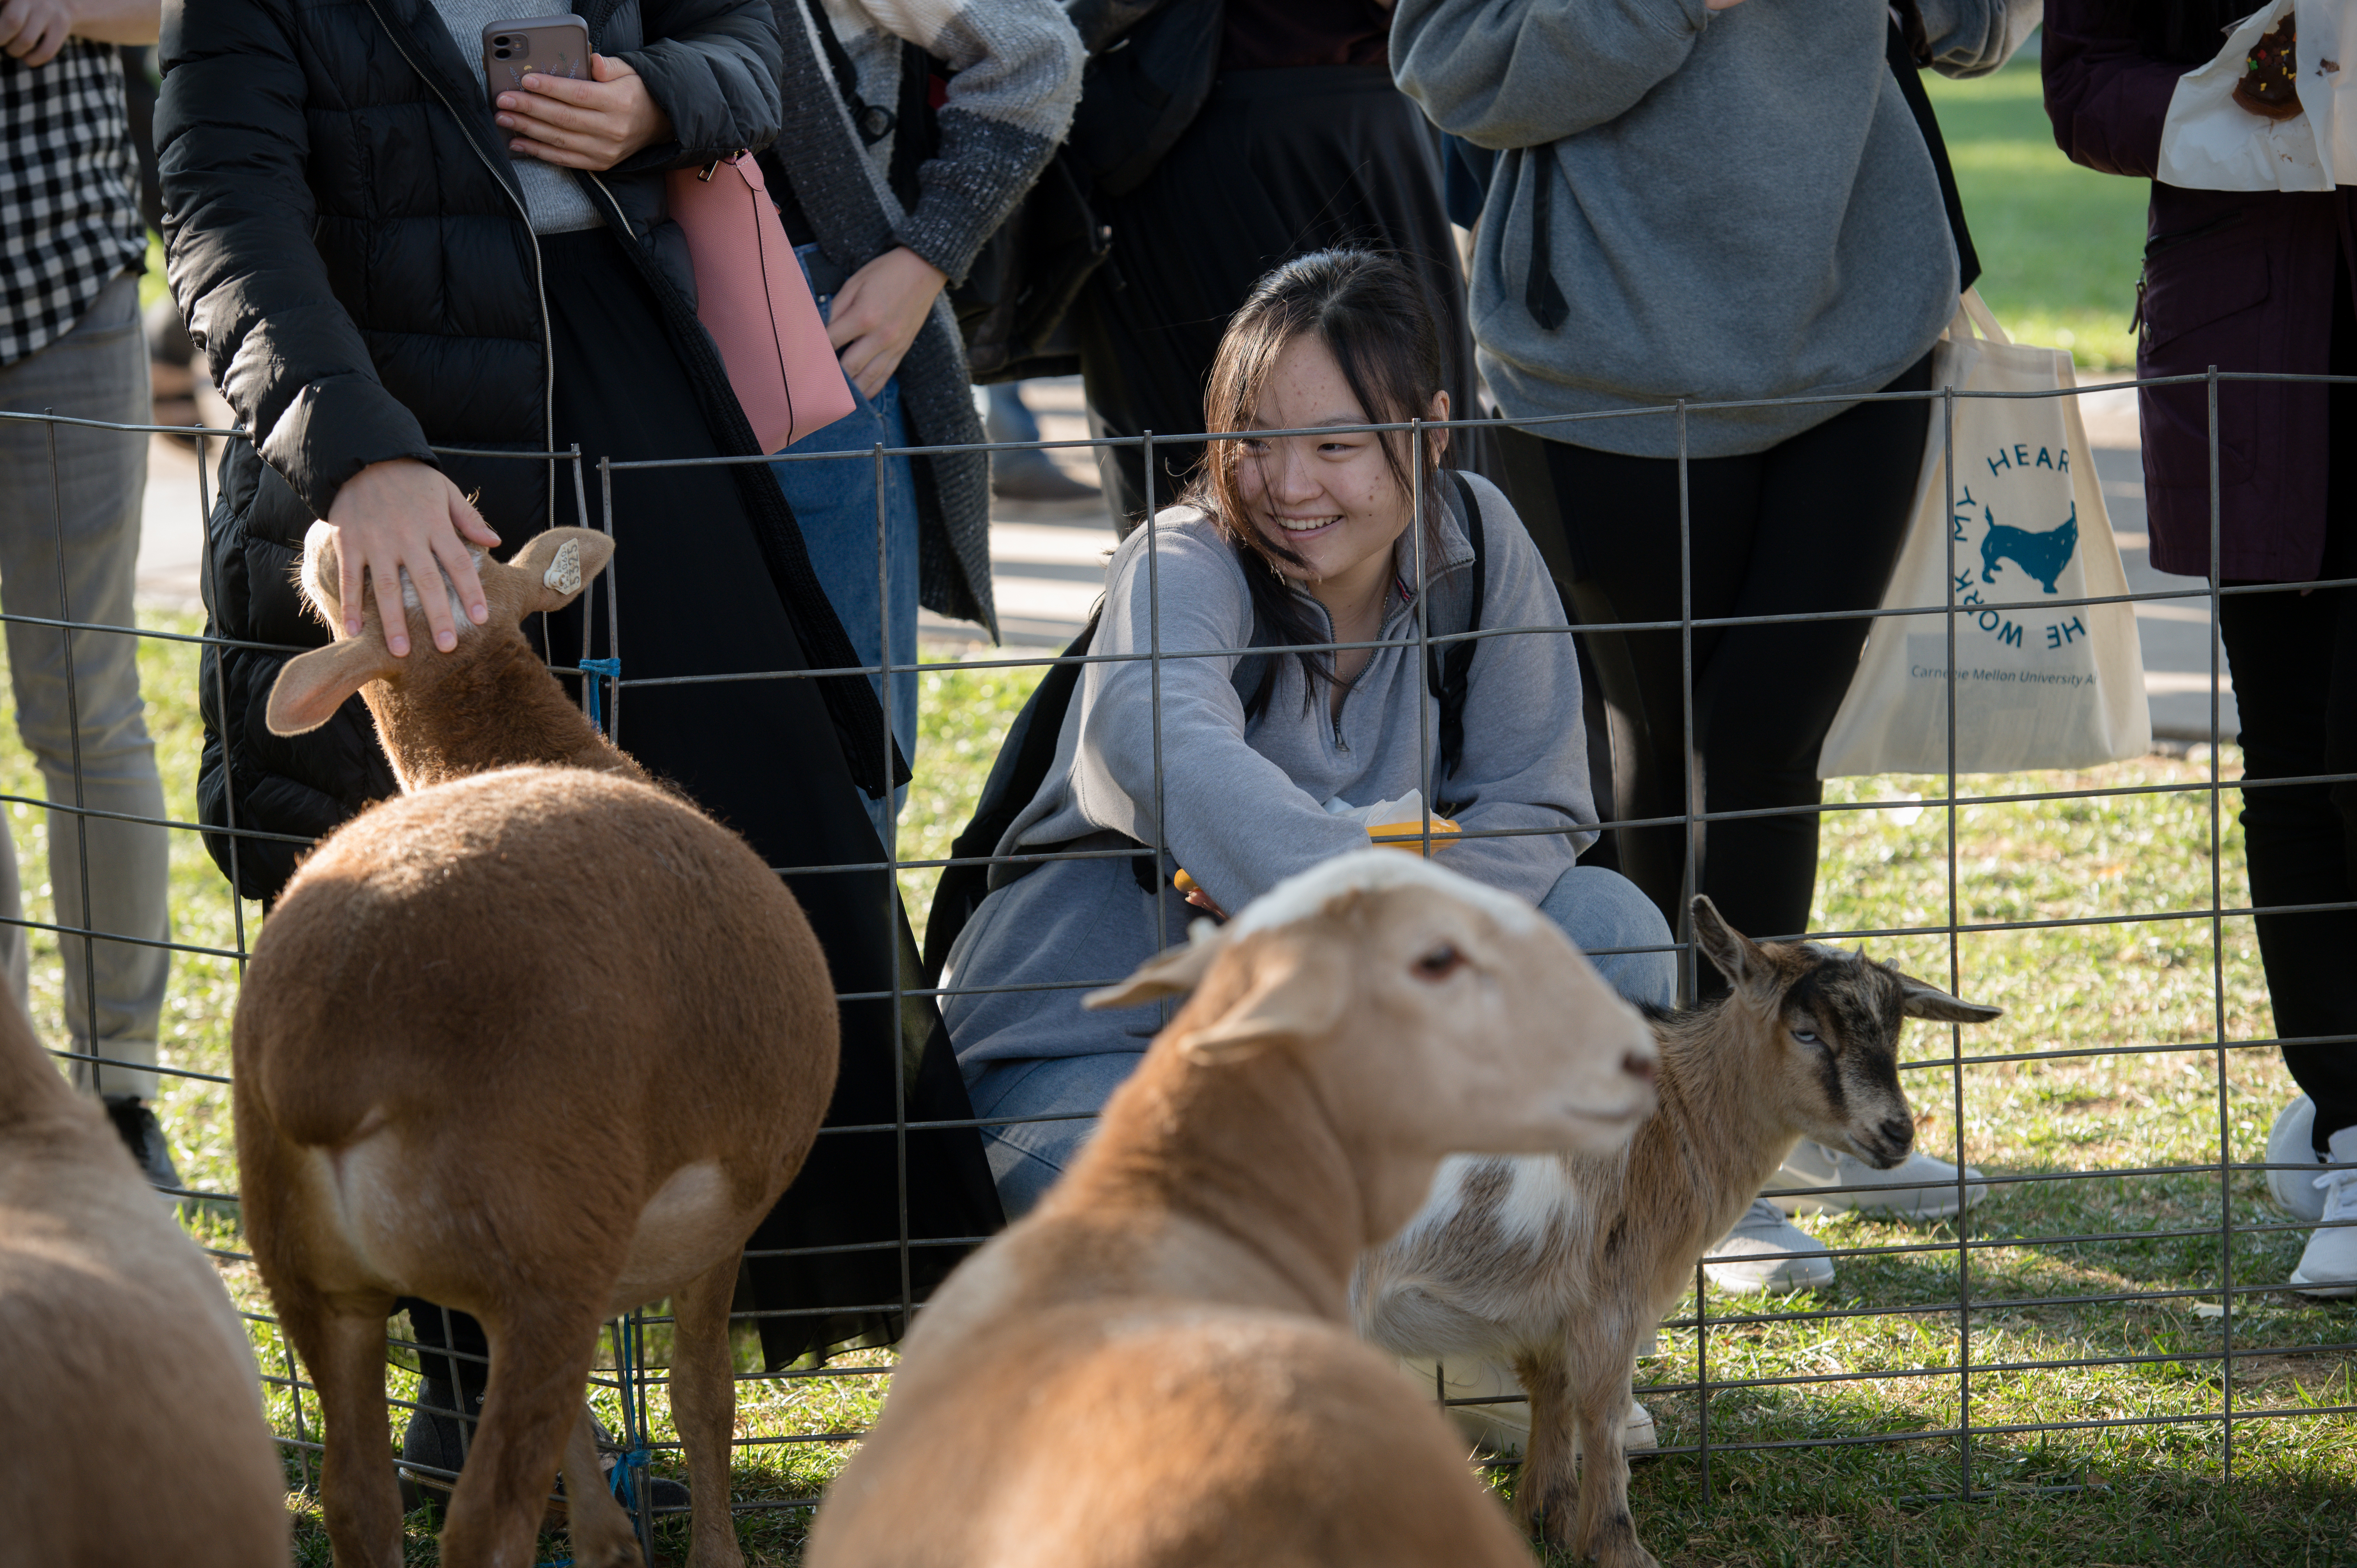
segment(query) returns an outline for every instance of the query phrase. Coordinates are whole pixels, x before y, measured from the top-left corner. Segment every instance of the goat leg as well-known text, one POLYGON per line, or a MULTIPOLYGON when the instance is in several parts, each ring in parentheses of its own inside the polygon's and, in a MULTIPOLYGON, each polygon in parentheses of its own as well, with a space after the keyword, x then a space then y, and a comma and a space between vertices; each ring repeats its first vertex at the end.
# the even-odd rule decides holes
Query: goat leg
POLYGON ((398 1481, 387 1445, 388 1419, 384 1383, 385 1320, 394 1305, 389 1295, 380 1303, 328 1302, 283 1278, 272 1283, 283 1329, 311 1372, 323 1419, 322 1507, 336 1568, 399 1568, 404 1561, 398 1481))
POLYGON ((1530 1412, 1530 1437, 1517 1480, 1514 1501, 1514 1518, 1526 1530, 1537 1529, 1552 1545, 1568 1545, 1577 1494, 1577 1445, 1576 1413, 1563 1347, 1556 1345, 1516 1355, 1512 1364, 1525 1395, 1530 1412))
MULTIPOLYGON (((441 1563, 447 1568, 500 1568, 532 1562, 539 1524, 568 1434, 581 1417, 582 1398, 590 1370, 604 1291, 570 1303, 547 1294, 535 1301, 531 1315, 513 1321, 477 1309, 490 1345, 490 1369, 480 1419, 463 1469, 453 1492, 441 1541, 441 1563)), ((637 1562, 636 1543, 625 1528, 620 1542, 582 1541, 582 1520, 575 1520, 575 1562, 582 1568, 623 1568, 637 1562)))
POLYGON ((574 1561, 580 1563, 637 1562, 635 1535, 629 1517, 615 1499, 598 1454, 596 1427, 587 1405, 582 1405, 566 1442, 562 1467, 565 1478, 567 1532, 574 1561))
POLYGON ((1570 1396, 1577 1408, 1582 1443, 1577 1530, 1573 1540, 1575 1556, 1593 1559, 1603 1568, 1658 1568, 1657 1560, 1639 1543, 1629 1506, 1625 1431, 1631 1397, 1629 1352, 1585 1358, 1570 1396))
POLYGON ((738 1273, 738 1255, 732 1251, 719 1264, 673 1294, 674 1348, 670 1387, 673 1416, 686 1454, 694 1507, 689 1568, 741 1568, 743 1558, 730 1512, 734 1412, 734 1369, 727 1318, 738 1273))

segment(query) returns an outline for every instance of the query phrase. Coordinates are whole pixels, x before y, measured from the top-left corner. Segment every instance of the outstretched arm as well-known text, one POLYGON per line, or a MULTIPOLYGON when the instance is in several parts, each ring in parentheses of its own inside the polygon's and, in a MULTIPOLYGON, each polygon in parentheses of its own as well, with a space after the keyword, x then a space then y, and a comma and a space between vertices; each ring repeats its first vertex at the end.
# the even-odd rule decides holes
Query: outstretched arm
POLYGON ((308 182, 307 89, 285 16, 267 0, 189 0, 176 8, 164 38, 165 79, 156 118, 170 282, 213 375, 253 435, 257 450, 315 516, 349 530, 339 553, 349 578, 343 603, 353 631, 363 607, 356 578, 364 566, 374 583, 392 651, 405 655, 408 636, 396 586, 404 569, 415 582, 437 646, 455 647, 456 628, 447 595, 430 590, 446 572, 474 621, 488 614, 467 546, 498 542, 437 468, 415 415, 382 387, 361 334, 334 293, 310 234, 317 209, 308 182))
POLYGON ((156 0, 6 0, 0 4, 0 50, 29 66, 38 67, 53 59, 70 37, 105 44, 143 45, 157 41, 161 9, 156 0))

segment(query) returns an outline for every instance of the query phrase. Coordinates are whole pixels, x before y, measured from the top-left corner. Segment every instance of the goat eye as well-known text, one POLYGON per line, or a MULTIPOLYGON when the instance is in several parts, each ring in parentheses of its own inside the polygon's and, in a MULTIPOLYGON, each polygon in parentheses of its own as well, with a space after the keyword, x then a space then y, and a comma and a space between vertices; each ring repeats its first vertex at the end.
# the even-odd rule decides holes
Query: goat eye
POLYGON ((1803 1044, 1813 1046, 1820 1046, 1824 1043, 1814 1031, 1804 1029, 1797 1029, 1792 1031, 1794 1038, 1803 1044))
POLYGON ((1418 978, 1434 982, 1445 979, 1466 962, 1461 954, 1453 945, 1443 943, 1416 960, 1415 970, 1418 978))

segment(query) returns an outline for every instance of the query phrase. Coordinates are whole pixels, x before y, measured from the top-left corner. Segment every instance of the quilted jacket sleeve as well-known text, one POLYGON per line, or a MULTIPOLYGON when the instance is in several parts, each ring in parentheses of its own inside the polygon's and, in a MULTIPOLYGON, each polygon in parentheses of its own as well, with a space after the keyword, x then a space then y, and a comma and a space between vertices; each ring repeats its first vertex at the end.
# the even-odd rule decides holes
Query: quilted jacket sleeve
POLYGON ((2134 0, 2048 0, 2041 56, 2045 102, 2058 145, 2073 161, 2100 172, 2151 178, 2158 166, 2163 124, 2184 66, 2151 59, 2137 46, 2134 0))
POLYGON ((183 0, 165 11, 161 56, 166 75, 154 122, 164 196, 167 270, 172 289, 218 384, 253 435, 259 452, 316 516, 324 516, 344 481, 369 463, 404 457, 434 462, 417 419, 382 386, 361 337, 335 294, 311 235, 316 206, 306 178, 307 85, 285 15, 274 0, 183 0))
POLYGON ((782 122, 779 79, 780 48, 770 0, 652 0, 646 12, 648 45, 619 53, 645 78, 650 92, 670 118, 674 139, 647 147, 618 166, 618 172, 700 165, 741 151, 762 151, 776 140, 782 122))

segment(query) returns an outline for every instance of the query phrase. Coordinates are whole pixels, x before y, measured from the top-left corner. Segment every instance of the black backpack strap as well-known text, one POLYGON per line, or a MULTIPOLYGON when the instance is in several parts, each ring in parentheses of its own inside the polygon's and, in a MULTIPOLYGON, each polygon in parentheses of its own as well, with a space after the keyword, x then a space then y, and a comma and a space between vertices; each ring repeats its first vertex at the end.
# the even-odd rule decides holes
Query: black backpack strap
MULTIPOLYGON (((993 854, 1016 819, 1037 796, 1053 765, 1061 728, 1084 666, 1070 663, 1052 666, 1015 719, 983 788, 972 818, 950 847, 952 859, 976 859, 993 854)), ((991 867, 985 864, 945 866, 937 886, 924 936, 922 966, 926 986, 936 985, 952 944, 988 892, 991 867)), ((1084 628, 1063 652, 1068 659, 1088 653, 1102 612, 1093 610, 1084 628)))
MULTIPOLYGON (((1426 681, 1439 701, 1440 780, 1446 780, 1456 770, 1464 751, 1464 712, 1469 683, 1469 671, 1480 644, 1469 638, 1427 649, 1426 681)), ((1453 624, 1437 624, 1427 617, 1426 634, 1433 638, 1455 636, 1479 630, 1486 589, 1486 556, 1480 505, 1463 472, 1449 469, 1472 553, 1469 594, 1462 601, 1435 606, 1448 611, 1462 610, 1460 615, 1445 612, 1441 619, 1453 624)))
POLYGON ((1256 650, 1240 657, 1231 674, 1232 682, 1243 704, 1247 724, 1265 710, 1273 693, 1277 667, 1275 652, 1270 651, 1275 642, 1256 608, 1247 646, 1256 650))

